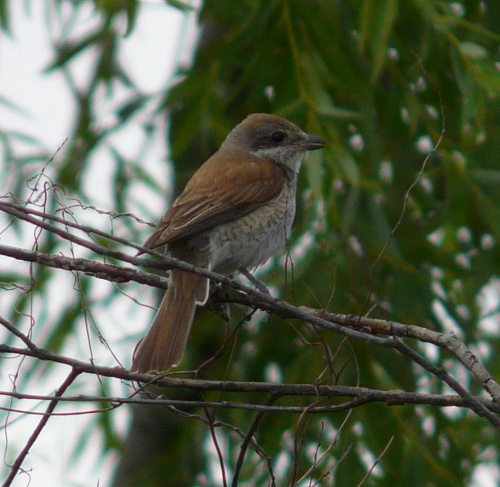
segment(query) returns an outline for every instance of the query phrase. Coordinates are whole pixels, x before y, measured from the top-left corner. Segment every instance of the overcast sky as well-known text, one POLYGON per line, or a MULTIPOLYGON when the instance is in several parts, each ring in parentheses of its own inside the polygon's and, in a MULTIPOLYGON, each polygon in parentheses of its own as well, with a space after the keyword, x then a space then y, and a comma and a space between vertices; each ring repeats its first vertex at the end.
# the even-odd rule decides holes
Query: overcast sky
MULTIPOLYGON (((48 153, 53 153, 72 132, 74 104, 66 84, 59 73, 43 74, 55 57, 51 45, 54 40, 48 32, 46 9, 49 2, 32 1, 29 16, 24 9, 27 3, 19 0, 11 0, 12 33, 9 37, 0 33, 0 131, 18 131, 40 141, 48 153), (1 100, 13 101, 22 110, 19 114, 1 100)), ((140 13, 133 34, 124 40, 120 55, 128 73, 142 90, 149 93, 159 92, 166 86, 180 62, 186 63, 186 56, 190 56, 190 48, 186 33, 194 28, 194 14, 189 18, 165 4, 164 0, 148 0, 141 3, 140 13)), ((30 484, 39 487, 65 485, 108 485, 116 462, 114 457, 99 458, 102 440, 97 436, 92 442, 94 449, 87 448, 75 465, 68 465, 80 436, 94 418, 92 414, 72 417, 53 418, 33 447, 23 467, 30 470, 29 474, 19 474, 14 483, 16 487, 30 484)), ((12 462, 28 439, 41 416, 11 415, 9 426, 0 432, 8 442, 7 462, 12 462)), ((83 56, 70 66, 77 78, 84 82, 91 57, 83 56)), ((82 12, 77 29, 80 33, 95 26, 94 12, 90 9, 82 12)), ((118 135, 121 139, 117 143, 126 151, 128 147, 133 151, 137 132, 132 128, 118 135)), ((130 417, 124 407, 112 414, 118 431, 124 434, 130 417)), ((7 193, 3 152, 0 156, 0 195, 7 193)), ((14 147, 15 155, 27 155, 34 151, 34 147, 20 141, 14 147)), ((96 179, 89 190, 91 199, 95 194, 105 205, 106 197, 96 179)), ((17 401, 16 408, 43 410, 47 405, 17 401)), ((0 390, 12 390, 12 385, 6 375, 2 373, 0 390)), ((50 394, 54 390, 41 385, 40 390, 31 393, 50 394)), ((0 266, 13 266, 15 261, 0 258, 0 266)), ((151 160, 165 158, 165 153, 153 152, 150 156, 151 160)), ((6 232, 0 239, 2 244, 12 244, 6 232)), ((72 410, 64 407, 57 411, 72 410)), ((100 116, 105 120, 106 112, 100 116)), ((94 409, 87 404, 86 409, 94 409)))

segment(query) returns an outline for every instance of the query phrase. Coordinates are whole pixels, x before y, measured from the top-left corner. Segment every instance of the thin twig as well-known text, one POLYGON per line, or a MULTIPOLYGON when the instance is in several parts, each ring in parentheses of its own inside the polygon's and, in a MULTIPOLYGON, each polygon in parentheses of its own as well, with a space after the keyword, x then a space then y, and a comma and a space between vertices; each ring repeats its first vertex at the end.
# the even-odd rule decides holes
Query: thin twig
POLYGON ((14 325, 0 315, 0 324, 4 327, 11 333, 22 341, 28 348, 28 349, 34 353, 37 353, 38 348, 27 336, 17 329, 14 325))
POLYGON ((391 437, 381 453, 379 455, 374 462, 362 480, 359 482, 357 487, 361 487, 369 477, 371 475, 373 471, 380 462, 381 459, 385 454, 387 452, 395 437, 391 435, 391 437))
POLYGON ((353 410, 351 408, 348 412, 341 424, 338 428, 336 432, 335 437, 330 443, 316 463, 311 466, 302 476, 297 482, 298 486, 310 475, 312 475, 312 472, 329 456, 331 451, 336 444, 339 437, 344 428, 347 424, 352 414, 353 410))
POLYGON ((302 445, 304 441, 304 437, 302 431, 306 429, 310 420, 310 416, 308 414, 309 410, 314 408, 320 401, 314 401, 316 402, 308 406, 299 417, 297 421, 296 433, 294 439, 294 446, 293 450, 294 456, 291 472, 289 475, 290 480, 286 483, 292 487, 297 485, 297 481, 299 460, 299 454, 302 449, 302 445), (306 426, 304 424, 307 422, 306 426))
MULTIPOLYGON (((442 333, 427 328, 414 325, 408 325, 392 321, 370 318, 360 318, 354 315, 344 315, 315 310, 311 308, 301 307, 301 309, 313 314, 318 314, 323 318, 344 326, 349 327, 365 329, 370 329, 374 333, 402 338, 411 338, 419 341, 433 344, 448 351, 466 367, 480 384, 490 395, 495 403, 500 404, 500 386, 484 366, 458 337, 451 333, 442 333)), ((397 348, 395 341, 390 347, 397 348)))
POLYGON ((23 449, 17 457, 11 468, 11 470, 7 478, 3 484, 3 487, 9 487, 12 483, 30 450, 46 425, 58 403, 60 398, 81 372, 73 368, 70 373, 56 392, 54 397, 50 402, 44 415, 28 440, 28 441, 23 449))
POLYGON ((457 392, 477 415, 482 416, 498 429, 500 429, 500 418, 495 414, 490 411, 475 397, 464 388, 460 383, 444 370, 433 365, 427 360, 403 342, 401 339, 397 338, 395 348, 403 354, 409 357, 414 361, 444 382, 457 392))
POLYGON ((219 461, 221 472, 222 479, 224 487, 227 487, 226 469, 224 463, 224 456, 221 449, 216 433, 214 423, 214 418, 213 411, 209 411, 208 405, 204 405, 203 407, 207 418, 207 422, 212 439, 212 441, 215 447, 219 461))
MULTIPOLYGON (((260 423, 263 419, 266 411, 263 410, 258 412, 255 416, 249 429, 243 441, 240 446, 240 449, 236 463, 231 486, 233 487, 237 487, 240 474, 249 444, 250 444, 257 429, 260 423)), ((271 479, 271 487, 276 487, 275 478, 273 473, 271 469, 270 473, 271 479)), ((272 395, 269 400, 266 404, 266 406, 269 406, 277 399, 272 395)))
POLYGON ((375 285, 377 268, 381 260, 385 254, 397 231, 401 225, 405 217, 410 198, 412 192, 424 175, 427 165, 431 157, 436 153, 442 142, 446 131, 446 122, 443 101, 440 93, 439 95, 441 104, 442 124, 441 131, 437 141, 430 152, 426 156, 416 177, 407 190, 405 194, 399 217, 397 221, 391 230, 377 258, 372 266, 371 273, 371 284, 361 315, 365 315, 367 309, 373 293, 375 285))

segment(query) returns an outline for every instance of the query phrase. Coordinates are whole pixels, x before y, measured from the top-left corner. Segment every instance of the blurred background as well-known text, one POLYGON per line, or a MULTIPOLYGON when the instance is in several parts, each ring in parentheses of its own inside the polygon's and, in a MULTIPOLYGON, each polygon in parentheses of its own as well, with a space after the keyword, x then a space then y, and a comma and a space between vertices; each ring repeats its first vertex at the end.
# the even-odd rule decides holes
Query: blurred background
MULTIPOLYGON (((500 377, 499 353, 500 319, 500 161, 500 3, 495 0, 454 2, 429 0, 240 0, 235 2, 171 0, 4 0, 0 5, 0 201, 15 202, 141 244, 193 172, 216 150, 231 128, 251 112, 280 114, 328 142, 328 147, 309 156, 301 175, 297 217, 287 253, 272 259, 256 274, 276 295, 294 304, 392 320, 457 334, 496 378, 500 377)), ((349 410, 307 416, 267 413, 261 421, 240 473, 238 485, 271 485, 270 467, 277 485, 496 486, 500 481, 497 431, 487 422, 465 409, 373 404, 349 410)), ((216 486, 230 484, 240 446, 256 414, 250 411, 119 407, 90 402, 57 407, 64 416, 51 418, 13 485, 216 486)), ((395 352, 257 312, 246 321, 249 309, 235 307, 230 325, 208 310, 198 312, 181 370, 193 370, 216 353, 235 329, 225 353, 199 374, 203 379, 335 384, 445 394, 453 391, 395 352)), ((134 346, 149 324, 160 295, 153 288, 133 283, 119 284, 0 257, 0 313, 42 348, 101 365, 129 367, 134 346)), ((69 371, 67 367, 10 355, 1 361, 1 391, 51 395, 69 371)), ((4 458, 2 480, 46 408, 45 401, 16 401, 5 395, 0 402, 4 458)), ((44 252, 103 261, 103 257, 0 212, 0 243, 44 252)), ((482 389, 456 360, 433 345, 407 341, 431 363, 448 371, 475 395, 482 389)), ((128 382, 82 375, 70 389, 69 395, 126 396, 135 392, 128 382)), ((168 391, 168 398, 265 403, 268 396, 168 391)), ((277 401, 302 407, 315 402, 315 397, 277 401)), ((1 342, 21 346, 17 338, 2 329, 1 342)), ((101 244, 133 254, 129 247, 99 238, 101 244)))

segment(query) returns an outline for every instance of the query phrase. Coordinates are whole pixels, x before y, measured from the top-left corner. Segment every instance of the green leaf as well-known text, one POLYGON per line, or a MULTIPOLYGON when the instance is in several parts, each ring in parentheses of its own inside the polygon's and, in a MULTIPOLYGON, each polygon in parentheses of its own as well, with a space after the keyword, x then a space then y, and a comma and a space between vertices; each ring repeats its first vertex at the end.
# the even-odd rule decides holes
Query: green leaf
POLYGON ((63 67, 75 57, 81 54, 87 49, 93 45, 99 43, 103 32, 96 30, 86 36, 80 41, 72 43, 66 43, 58 47, 57 51, 56 58, 45 70, 46 74, 55 70, 63 67))
POLYGON ((397 18, 399 5, 399 0, 388 0, 380 3, 382 3, 381 7, 375 16, 377 22, 373 34, 372 49, 374 57, 373 62, 371 78, 372 84, 376 81, 380 75, 384 67, 387 60, 387 52, 389 45, 390 38, 394 24, 397 18))

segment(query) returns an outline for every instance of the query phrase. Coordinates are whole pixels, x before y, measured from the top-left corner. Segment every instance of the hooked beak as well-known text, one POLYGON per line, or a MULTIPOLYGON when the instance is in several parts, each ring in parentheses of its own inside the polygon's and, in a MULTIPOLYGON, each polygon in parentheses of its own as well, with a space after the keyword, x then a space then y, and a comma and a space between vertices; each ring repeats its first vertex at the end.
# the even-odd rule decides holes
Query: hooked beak
POLYGON ((303 146, 305 150, 310 151, 317 150, 323 148, 326 144, 326 142, 321 138, 317 136, 306 134, 305 138, 301 141, 301 145, 303 146))

